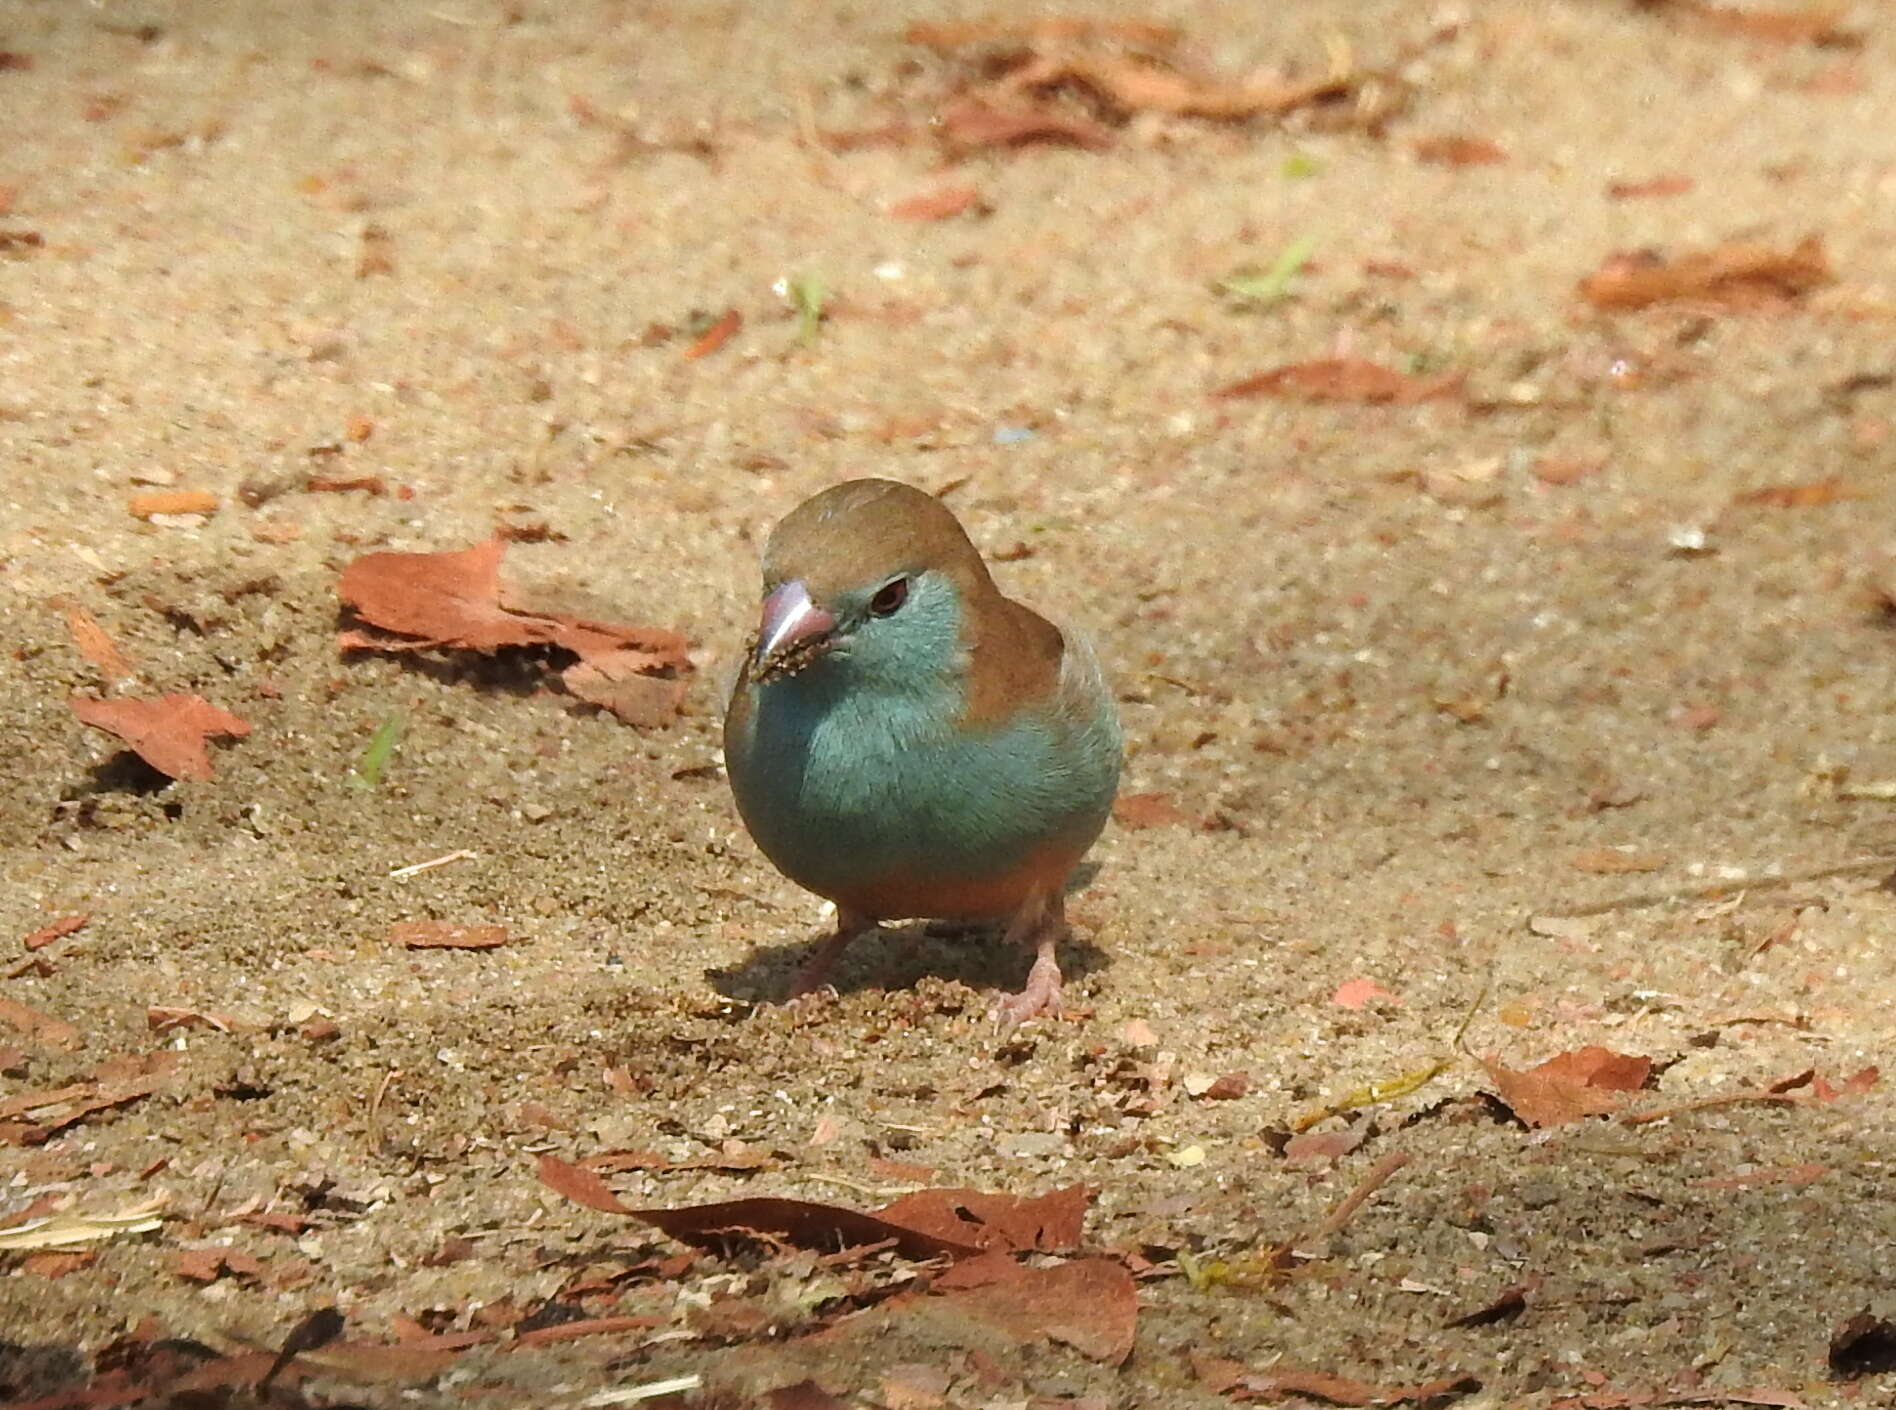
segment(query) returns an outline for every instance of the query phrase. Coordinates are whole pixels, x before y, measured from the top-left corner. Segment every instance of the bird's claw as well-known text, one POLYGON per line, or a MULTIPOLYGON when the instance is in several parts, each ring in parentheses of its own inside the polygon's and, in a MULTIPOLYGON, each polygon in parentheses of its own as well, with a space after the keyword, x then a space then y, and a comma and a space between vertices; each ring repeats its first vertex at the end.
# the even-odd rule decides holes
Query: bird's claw
POLYGON ((1057 1018, 1065 1011, 1061 978, 1057 965, 1047 956, 1036 959, 1021 993, 1001 997, 995 1002, 993 1014, 1003 1033, 1008 1033, 1031 1019, 1043 1016, 1057 1018))

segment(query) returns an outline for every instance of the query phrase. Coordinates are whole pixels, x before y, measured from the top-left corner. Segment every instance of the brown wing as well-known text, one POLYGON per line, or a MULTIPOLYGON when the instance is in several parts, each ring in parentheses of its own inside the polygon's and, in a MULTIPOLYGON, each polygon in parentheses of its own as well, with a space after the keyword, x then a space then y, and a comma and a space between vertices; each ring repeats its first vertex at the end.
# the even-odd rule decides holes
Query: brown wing
POLYGON ((1057 688, 1066 644, 1059 628, 1032 610, 995 592, 973 616, 970 633, 970 677, 963 723, 974 725, 996 722, 1009 716, 1023 701, 1053 701, 1057 688))

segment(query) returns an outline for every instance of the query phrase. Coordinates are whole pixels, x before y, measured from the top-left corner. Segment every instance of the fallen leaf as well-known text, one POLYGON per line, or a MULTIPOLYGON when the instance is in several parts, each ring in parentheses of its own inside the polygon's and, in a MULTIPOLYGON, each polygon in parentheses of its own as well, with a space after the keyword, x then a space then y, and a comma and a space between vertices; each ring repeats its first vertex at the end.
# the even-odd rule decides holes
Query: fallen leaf
POLYGON ((1447 1320, 1443 1325, 1449 1328, 1468 1328, 1491 1325, 1513 1320, 1527 1309, 1529 1295, 1537 1290, 1538 1279, 1508 1286, 1484 1305, 1447 1320))
POLYGON ((1507 160, 1507 152, 1497 144, 1487 139, 1458 135, 1422 137, 1411 144, 1411 153, 1421 162, 1459 167, 1502 163, 1507 160))
POLYGON ((1120 795, 1112 805, 1113 816, 1123 826, 1134 829, 1191 824, 1191 818, 1176 806, 1168 794, 1157 792, 1120 795))
POLYGON ((1241 121, 1267 115, 1283 115, 1304 107, 1358 100, 1358 124, 1369 128, 1392 115, 1399 105, 1400 87, 1374 74, 1338 71, 1305 81, 1247 83, 1187 72, 1148 56, 1109 52, 1088 53, 1064 47, 1055 51, 1032 54, 994 85, 1005 92, 1075 86, 1124 115, 1143 112, 1226 121, 1241 121), (1387 91, 1378 93, 1366 91, 1378 84, 1387 91))
POLYGON ((623 722, 638 728, 655 728, 668 724, 678 717, 688 690, 684 681, 644 673, 671 666, 664 656, 645 650, 624 649, 599 653, 561 671, 561 683, 578 699, 607 710, 623 722))
POLYGON ((1821 1074, 1813 1072, 1811 1079, 1811 1095, 1813 1100, 1822 1103, 1830 1103, 1847 1096, 1861 1095, 1877 1085, 1880 1077, 1880 1069, 1872 1064, 1843 1079, 1841 1086, 1832 1086, 1821 1074))
POLYGON ((1111 146, 1115 140, 1113 130, 1089 119, 1057 113, 1038 107, 1016 106, 1000 107, 976 97, 964 97, 944 107, 938 117, 938 130, 950 148, 964 151, 990 147, 1014 146, 1042 142, 1073 145, 1098 150, 1111 146))
POLYGON ((1616 181, 1609 184, 1607 190, 1610 197, 1617 199, 1663 198, 1683 194, 1695 188, 1694 179, 1682 174, 1664 174, 1639 181, 1616 181))
POLYGON ((1350 1153, 1360 1146, 1367 1134, 1367 1122, 1356 1125, 1324 1132, 1306 1131, 1294 1135, 1286 1142, 1283 1152, 1284 1159, 1292 1165, 1317 1166, 1331 1163, 1350 1153))
POLYGON ((1061 1252, 1079 1247, 1084 1216, 1092 1197, 1085 1185, 1073 1185, 1034 1198, 957 1188, 933 1189, 906 1195, 875 1212, 878 1217, 907 1228, 919 1230, 952 1244, 1010 1251, 1061 1252))
POLYGON ((647 1331, 665 1324, 667 1318, 649 1314, 633 1314, 574 1320, 537 1328, 517 1335, 514 1344, 521 1346, 537 1346, 568 1341, 595 1335, 621 1334, 636 1331, 647 1331))
POLYGON ((1298 1395, 1344 1406, 1386 1406, 1409 1402, 1424 1403, 1478 1391, 1481 1383, 1471 1376, 1452 1376, 1413 1386, 1381 1386, 1337 1375, 1285 1366, 1280 1363, 1267 1372, 1244 1372, 1221 1392, 1239 1401, 1278 1400, 1298 1395))
POLYGON ((1853 1379, 1896 1371, 1896 1321, 1877 1318, 1868 1308, 1842 1322, 1835 1330, 1829 1343, 1827 1359, 1831 1370, 1838 1378, 1853 1379))
POLYGON ((254 1278, 262 1274, 263 1266, 260 1261, 242 1251, 226 1247, 211 1246, 178 1251, 173 1260, 173 1272, 182 1278, 204 1284, 214 1282, 227 1272, 237 1277, 254 1278))
POLYGON ((79 930, 89 922, 92 916, 90 912, 67 915, 23 937, 22 945, 28 952, 36 951, 79 930))
POLYGON ((1821 481, 1760 487, 1737 495, 1734 502, 1743 505, 1789 508, 1815 507, 1843 501, 1866 498, 1865 491, 1838 478, 1830 478, 1821 481))
POLYGON ((1401 1003, 1399 997, 1383 988, 1372 980, 1364 977, 1358 977, 1342 982, 1332 994, 1331 1003, 1349 1010, 1360 1010, 1373 1000, 1379 998, 1401 1003))
POLYGON ((37 1040, 66 1049, 77 1049, 83 1042, 79 1030, 71 1024, 41 1012, 0 993, 0 1021, 37 1040))
POLYGON ((629 1170, 647 1170, 665 1172, 692 1170, 715 1170, 729 1172, 744 1172, 775 1168, 783 1162, 768 1151, 755 1145, 682 1160, 670 1160, 653 1151, 626 1150, 601 1152, 578 1162, 584 1169, 598 1173, 611 1173, 629 1170))
POLYGON ((1731 243, 1668 260, 1653 250, 1616 254, 1578 284, 1581 295, 1597 308, 1614 311, 1635 310, 1670 301, 1701 301, 1731 310, 1753 309, 1791 302, 1835 279, 1820 237, 1811 235, 1787 252, 1753 244, 1731 243))
POLYGON ((510 938, 509 931, 502 925, 470 925, 431 920, 395 922, 390 928, 388 939, 409 949, 443 948, 460 949, 492 949, 506 944, 510 938))
POLYGON ((1587 1116, 1609 1114, 1622 1106, 1625 1094, 1640 1089, 1650 1074, 1652 1064, 1648 1058, 1619 1054, 1591 1044, 1576 1051, 1562 1053, 1526 1071, 1510 1070, 1491 1057, 1482 1059, 1504 1104, 1526 1124, 1539 1128, 1569 1123, 1587 1116))
POLYGON ((128 511, 136 518, 147 520, 159 515, 214 514, 220 503, 215 495, 207 491, 181 490, 148 492, 132 496, 128 503, 128 511))
POLYGON ((30 1254, 20 1261, 20 1272, 52 1280, 91 1266, 97 1259, 97 1251, 88 1250, 81 1252, 44 1251, 30 1254))
POLYGON ((67 609, 68 627, 76 648, 83 659, 98 668, 108 683, 127 678, 134 674, 133 669, 109 634, 84 608, 74 606, 67 609))
POLYGON ((383 497, 389 493, 387 482, 380 475, 362 475, 350 477, 325 476, 312 474, 306 479, 305 490, 311 493, 334 493, 363 492, 372 497, 383 497))
POLYGON ((1781 44, 1845 45, 1861 42, 1845 25, 1849 10, 1844 6, 1814 5, 1799 9, 1779 10, 1723 6, 1700 0, 1661 0, 1662 6, 1684 13, 1713 27, 1750 38, 1781 44))
POLYGON ((1215 400, 1267 396, 1316 401, 1348 401, 1369 404, 1410 405, 1455 394, 1461 389, 1463 379, 1458 373, 1423 377, 1402 373, 1367 360, 1336 358, 1284 365, 1223 386, 1211 394, 1215 400))
POLYGON ((731 308, 710 324, 684 351, 685 360, 699 360, 719 350, 738 332, 742 325, 742 314, 735 308, 731 308))
POLYGON ((377 553, 356 559, 345 568, 338 589, 343 602, 376 631, 345 630, 338 639, 343 649, 406 651, 443 647, 492 652, 508 647, 551 646, 570 651, 581 659, 561 676, 573 693, 634 720, 668 720, 682 698, 683 686, 668 676, 692 669, 684 637, 668 629, 610 624, 566 615, 518 611, 504 604, 498 572, 505 542, 498 536, 469 549, 442 553, 377 553), (654 684, 641 684, 635 677, 660 672, 669 673, 654 684))
POLYGON ((1663 869, 1670 860, 1665 854, 1632 852, 1610 847, 1583 850, 1570 858, 1570 863, 1576 870, 1593 874, 1609 874, 1648 873, 1663 869))
POLYGON ((874 1246, 892 1247, 903 1256, 918 1259, 966 1257, 982 1250, 978 1244, 958 1242, 872 1214, 809 1201, 777 1198, 744 1199, 670 1209, 630 1207, 613 1194, 597 1174, 548 1154, 539 1158, 539 1179, 562 1196, 593 1209, 633 1218, 694 1246, 714 1249, 732 1245, 783 1243, 824 1252, 874 1246))
POLYGON ((969 211, 985 209, 979 189, 970 184, 953 184, 916 194, 894 202, 888 208, 888 214, 894 219, 917 222, 937 221, 951 218, 969 211))
POLYGON ((205 741, 212 736, 244 737, 251 731, 250 723, 213 705, 196 695, 173 693, 154 699, 123 698, 109 700, 73 695, 68 702, 75 716, 83 723, 113 733, 157 771, 175 779, 211 780, 214 773, 205 741))
POLYGON ((1067 1345, 1091 1359, 1111 1365, 1123 1363, 1134 1345, 1138 1299, 1132 1275, 1117 1261, 1094 1258, 1041 1267, 1019 1263, 1006 1253, 998 1250, 956 1265, 932 1280, 931 1293, 949 1302, 956 1311, 988 1322, 1019 1343, 1045 1339, 1067 1345))
POLYGON ((234 1032, 254 1025, 245 1024, 231 1015, 207 1012, 178 1007, 149 1006, 146 1013, 148 1029, 153 1032, 163 1032, 174 1028, 200 1026, 223 1032, 234 1032))

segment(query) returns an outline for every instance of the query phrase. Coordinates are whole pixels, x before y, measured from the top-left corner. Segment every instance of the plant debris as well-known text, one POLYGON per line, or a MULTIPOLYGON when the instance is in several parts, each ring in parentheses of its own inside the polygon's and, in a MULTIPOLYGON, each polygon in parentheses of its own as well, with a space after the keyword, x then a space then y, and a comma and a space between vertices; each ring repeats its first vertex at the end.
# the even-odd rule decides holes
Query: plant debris
POLYGON ((1313 401, 1341 401, 1371 404, 1408 405, 1458 394, 1464 381, 1458 372, 1423 376, 1400 372, 1365 359, 1332 358, 1285 365, 1224 385, 1210 394, 1220 400, 1266 396, 1313 401))
POLYGON ((1617 1053, 1591 1044, 1576 1051, 1561 1053, 1526 1071, 1511 1070, 1492 1057, 1481 1059, 1495 1083, 1500 1100, 1525 1124, 1538 1128, 1560 1125, 1591 1116, 1612 1114, 1624 1104, 1626 1094, 1641 1089, 1652 1072, 1651 1059, 1617 1053))
POLYGON ((1578 284, 1582 297, 1598 309, 1628 312, 1667 302, 1697 302, 1730 311, 1767 309, 1794 302, 1835 280, 1821 237, 1812 234, 1787 252, 1749 243, 1731 243, 1669 259, 1653 250, 1616 254, 1578 284))
POLYGON ((358 558, 345 568, 338 590, 343 603, 373 630, 348 626, 338 636, 343 650, 416 651, 442 647, 492 653, 506 648, 551 647, 575 654, 580 660, 563 670, 560 680, 575 697, 605 706, 632 723, 668 723, 683 701, 685 686, 677 677, 692 669, 683 636, 668 629, 610 624, 572 616, 519 611, 505 605, 498 572, 506 544, 499 536, 468 549, 441 553, 377 553, 358 558))
POLYGON ((73 714, 83 723, 114 734, 157 771, 173 779, 209 780, 215 776, 206 741, 213 736, 242 738, 250 733, 251 724, 193 694, 173 693, 154 699, 125 698, 105 699, 75 695, 68 701, 73 714))
POLYGON ((453 949, 492 949, 505 945, 511 939, 505 926, 490 924, 460 924, 431 920, 397 922, 390 927, 389 938, 390 942, 412 949, 448 948, 453 949))
POLYGON ((30 1219, 0 1230, 0 1251, 69 1249, 130 1234, 151 1232, 163 1227, 160 1212, 169 1201, 161 1195, 113 1215, 94 1216, 71 1212, 63 1212, 30 1219))

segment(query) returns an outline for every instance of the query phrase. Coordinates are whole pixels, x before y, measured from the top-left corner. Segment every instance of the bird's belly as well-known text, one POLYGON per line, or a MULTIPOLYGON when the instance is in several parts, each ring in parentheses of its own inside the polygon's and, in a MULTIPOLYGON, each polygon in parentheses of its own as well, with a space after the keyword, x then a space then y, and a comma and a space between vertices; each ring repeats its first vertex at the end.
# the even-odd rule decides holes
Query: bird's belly
POLYGON ((969 735, 950 724, 935 729, 914 720, 867 718, 856 712, 829 712, 808 721, 760 719, 748 745, 729 760, 734 791, 748 827, 764 852, 788 877, 810 890, 875 918, 1000 915, 1016 907, 1033 891, 1057 889, 1097 835, 1110 805, 1113 780, 1062 757, 1061 740, 1047 729, 1018 725, 969 735))

